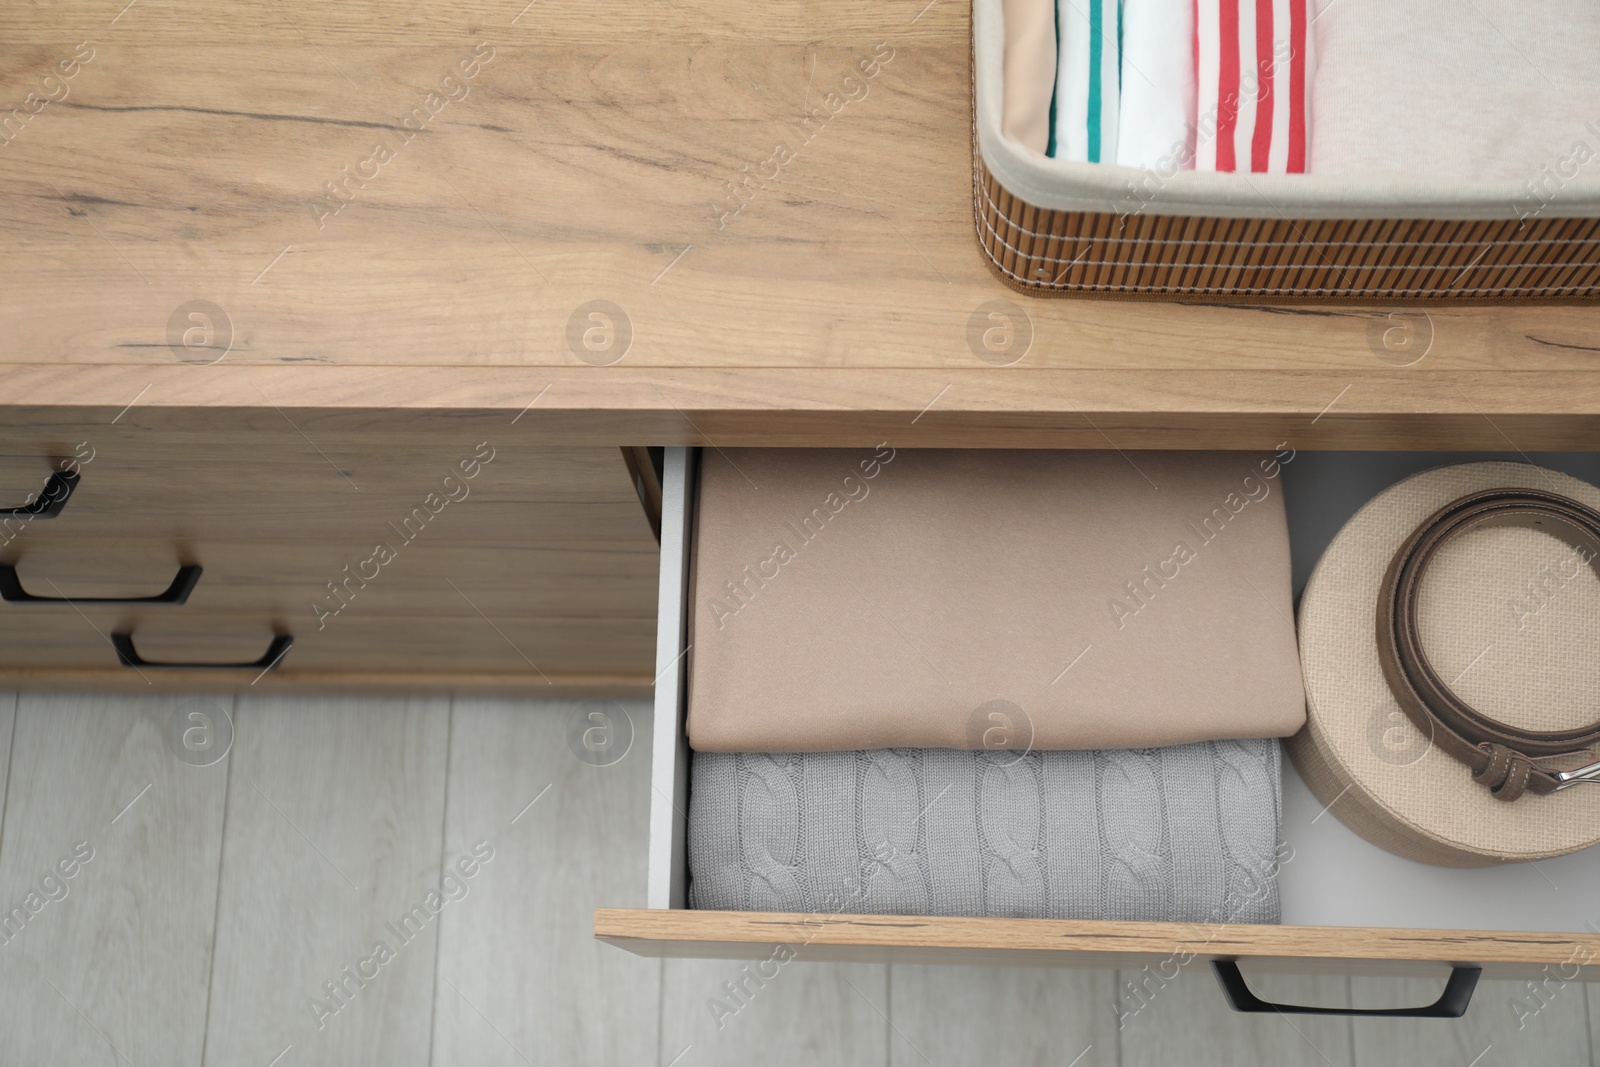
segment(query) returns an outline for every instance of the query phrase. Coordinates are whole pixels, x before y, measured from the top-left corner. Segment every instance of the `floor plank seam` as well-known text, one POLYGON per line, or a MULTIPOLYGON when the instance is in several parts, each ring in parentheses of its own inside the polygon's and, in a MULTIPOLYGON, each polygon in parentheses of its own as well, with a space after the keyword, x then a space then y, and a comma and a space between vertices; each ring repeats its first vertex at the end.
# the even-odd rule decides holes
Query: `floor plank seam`
POLYGON ((1597 1032, 1596 1005, 1596 996, 1594 987, 1586 987, 1584 1001, 1585 1021, 1589 1044, 1589 1059, 1591 1064, 1600 1061, 1600 1048, 1596 1047, 1597 1032))
POLYGON ((7 753, 5 787, 0 793, 0 856, 4 856, 5 844, 4 826, 6 813, 9 807, 9 798, 13 777, 13 764, 17 730, 16 729, 20 699, 19 694, 11 693, 11 725, 7 753))
MULTIPOLYGON (((210 1015, 216 974, 216 957, 224 883, 228 815, 231 803, 233 754, 231 750, 227 755, 223 803, 223 811, 219 836, 217 881, 207 976, 207 988, 202 1037, 200 1067, 205 1067, 209 1052, 211 1032, 211 1019, 210 1015)), ((240 709, 237 694, 231 698, 231 712, 233 724, 233 741, 237 741, 240 709)))
MULTIPOLYGON (((441 880, 444 872, 449 826, 448 816, 451 787, 452 753, 456 706, 456 699, 453 694, 449 699, 446 728, 446 747, 442 780, 443 791, 441 820, 438 874, 441 880)), ((435 924, 435 953, 433 975, 428 1048, 428 1065, 433 1067, 434 1063, 441 978, 440 974, 443 945, 442 934, 445 916, 441 915, 440 921, 435 924)))
POLYGON ((884 967, 885 973, 884 999, 886 1015, 885 1019, 886 1023, 884 1039, 884 1067, 892 1067, 893 1060, 892 1049, 892 1035, 895 1031, 894 1017, 894 1006, 892 990, 892 979, 895 965, 891 963, 884 967))
POLYGON ((1115 1062, 1118 1067, 1123 1067, 1124 1059, 1122 1032, 1120 1021, 1119 1001, 1121 989, 1122 973, 1119 969, 1111 972, 1113 985, 1111 1006, 1114 1014, 1119 1018, 1119 1025, 1114 1032, 1115 1044, 1115 1062))
MULTIPOLYGON (((1356 1045, 1355 1016, 1346 1018, 1346 1023, 1348 1046, 1348 1060, 1351 1067, 1358 1067, 1358 1059, 1356 1045)), ((1353 981, 1350 975, 1346 975, 1344 980, 1345 988, 1345 1006, 1354 1008, 1354 996, 1353 981)))
POLYGON ((658 961, 658 1001, 656 1054, 655 1058, 657 1067, 664 1067, 663 1061, 665 1054, 664 1042, 665 1038, 665 1018, 666 1010, 665 995, 667 978, 666 973, 667 960, 663 958, 658 961))

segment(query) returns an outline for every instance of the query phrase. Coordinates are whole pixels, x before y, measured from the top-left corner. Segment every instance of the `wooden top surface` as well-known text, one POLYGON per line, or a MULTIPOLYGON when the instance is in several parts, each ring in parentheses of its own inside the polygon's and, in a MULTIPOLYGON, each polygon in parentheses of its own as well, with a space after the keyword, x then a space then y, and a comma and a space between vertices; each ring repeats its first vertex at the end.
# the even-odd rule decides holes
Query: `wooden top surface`
POLYGON ((40 0, 0 7, 0 376, 0 407, 50 407, 22 421, 110 418, 139 394, 136 418, 203 424, 217 410, 275 404, 298 418, 401 427, 417 408, 448 408, 496 422, 540 399, 518 429, 566 442, 975 445, 1404 447, 1591 448, 1600 406, 1600 307, 1450 309, 1252 308, 1029 298, 1003 287, 980 257, 972 227, 967 6, 959 0, 760 2, 709 0, 320 3, 272 0, 219 7, 196 0, 40 0), (625 315, 607 351, 580 358, 589 301, 608 301, 625 315), (210 302, 227 318, 182 344, 192 300, 210 302))

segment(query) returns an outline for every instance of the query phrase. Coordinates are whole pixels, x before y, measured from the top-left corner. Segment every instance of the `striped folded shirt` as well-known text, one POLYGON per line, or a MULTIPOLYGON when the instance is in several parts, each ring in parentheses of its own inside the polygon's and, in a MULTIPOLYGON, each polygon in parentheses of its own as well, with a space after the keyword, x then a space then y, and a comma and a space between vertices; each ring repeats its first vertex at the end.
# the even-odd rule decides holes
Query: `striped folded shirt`
POLYGON ((1116 162, 1121 78, 1121 6, 1118 0, 1056 0, 1058 50, 1057 83, 1051 108, 1048 156, 1082 162, 1116 162))
POLYGON ((1236 172, 1305 173, 1309 118, 1308 91, 1315 67, 1309 23, 1309 0, 1194 0, 1196 96, 1195 169, 1236 172))

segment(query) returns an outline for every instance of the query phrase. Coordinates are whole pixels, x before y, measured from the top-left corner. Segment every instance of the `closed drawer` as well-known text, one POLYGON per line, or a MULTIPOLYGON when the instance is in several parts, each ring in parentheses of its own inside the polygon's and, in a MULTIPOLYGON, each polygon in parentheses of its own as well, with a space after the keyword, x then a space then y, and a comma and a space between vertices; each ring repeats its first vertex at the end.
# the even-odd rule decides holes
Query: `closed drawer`
MULTIPOLYGON (((14 612, 0 618, 0 670, 6 678, 29 678, 47 674, 69 680, 78 672, 121 674, 132 684, 172 682, 177 671, 122 668, 110 637, 130 633, 139 656, 154 662, 183 664, 250 663, 262 656, 278 633, 292 636, 295 644, 272 673, 272 681, 311 680, 344 672, 360 675, 397 671, 412 680, 427 673, 471 684, 475 676, 490 676, 502 684, 532 691, 551 685, 602 678, 612 686, 648 686, 655 625, 650 619, 455 616, 369 616, 335 620, 322 630, 296 625, 292 618, 267 612, 203 614, 160 608, 87 608, 44 616, 14 612)), ((218 683, 217 672, 198 668, 194 671, 218 683)), ((241 670, 243 681, 250 682, 260 671, 241 670)))
MULTIPOLYGON (((288 619, 299 629, 319 629, 352 618, 374 615, 462 617, 481 611, 492 618, 545 616, 654 619, 658 549, 654 541, 489 543, 413 542, 380 566, 373 558, 373 547, 338 541, 297 540, 225 541, 179 538, 57 538, 42 526, 38 533, 0 550, 0 563, 13 564, 23 590, 33 596, 66 598, 143 597, 160 592, 184 562, 205 568, 185 607, 197 613, 261 612, 288 619)), ((0 617, 16 611, 73 613, 70 605, 0 604, 0 617)))
MULTIPOLYGON (((284 425, 283 429, 207 435, 182 434, 117 427, 75 427, 67 437, 0 438, 0 508, 21 505, 28 494, 41 492, 51 472, 69 464, 81 476, 69 502, 48 526, 49 538, 174 538, 215 541, 336 541, 356 550, 384 540, 468 543, 561 540, 644 543, 654 541, 618 448, 527 446, 508 440, 472 440, 437 428, 408 441, 331 434, 313 442, 284 425)), ((21 548, 46 531, 42 524, 0 522, 0 549, 21 548)))
MULTIPOLYGON (((127 684, 181 684, 179 672, 161 672, 147 679, 121 667, 108 638, 115 632, 132 632, 145 658, 184 661, 251 661, 278 632, 293 635, 296 646, 265 684, 348 681, 377 672, 403 672, 411 684, 482 685, 537 691, 552 685, 647 687, 653 674, 656 552, 653 540, 646 546, 620 542, 468 545, 447 543, 407 547, 369 581, 349 577, 365 556, 337 543, 230 543, 36 539, 13 567, 23 593, 59 602, 0 603, 0 679, 23 682, 53 676, 127 684), (184 605, 101 605, 82 598, 147 597, 161 592, 182 563, 200 563, 204 572, 184 605)), ((18 553, 0 549, 0 563, 18 553)))
MULTIPOLYGON (((1453 967, 1481 967, 1484 978, 1533 978, 1559 972, 1562 980, 1600 981, 1600 929, 1595 929, 1594 888, 1600 885, 1600 848, 1545 862, 1469 872, 1426 866, 1397 858, 1361 840, 1324 811, 1285 760, 1283 840, 1292 857, 1279 872, 1284 925, 1213 924, 702 911, 687 909, 686 812, 689 804, 684 657, 696 458, 691 450, 668 449, 664 492, 647 909, 597 909, 595 936, 644 956, 770 959, 782 944, 799 958, 826 960, 1113 967, 1165 974, 1173 968, 1233 960, 1248 970, 1449 976, 1453 967)), ((1284 476, 1297 588, 1333 534, 1360 502, 1409 472, 1468 456, 1385 453, 1301 453, 1284 476)), ((1600 455, 1533 458, 1593 480, 1600 476, 1600 455)))
MULTIPOLYGON (((522 444, 509 424, 503 440, 470 440, 443 420, 421 417, 414 437, 316 432, 315 442, 269 410, 242 413, 238 432, 186 433, 132 424, 64 427, 30 436, 0 433, 0 506, 20 506, 58 470, 77 473, 71 496, 53 518, 0 519, 0 563, 8 567, 5 602, 0 602, 0 683, 185 685, 186 672, 167 670, 140 675, 120 666, 110 637, 129 632, 146 660, 196 664, 253 662, 279 633, 293 635, 294 648, 262 684, 492 686, 534 692, 557 686, 632 688, 650 684, 658 546, 621 449, 522 444), (96 600, 150 597, 165 590, 183 565, 200 565, 203 573, 183 604, 98 604, 96 600)), ((197 668, 194 676, 228 683, 232 677, 197 668)))

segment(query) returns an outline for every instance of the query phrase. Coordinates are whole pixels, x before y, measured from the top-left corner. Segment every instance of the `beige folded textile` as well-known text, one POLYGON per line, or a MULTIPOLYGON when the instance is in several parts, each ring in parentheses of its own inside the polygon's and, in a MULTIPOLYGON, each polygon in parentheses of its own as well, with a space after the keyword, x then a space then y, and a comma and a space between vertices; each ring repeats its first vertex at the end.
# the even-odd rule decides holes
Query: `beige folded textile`
POLYGON ((1050 115, 1057 70, 1057 48, 1054 0, 1004 0, 1003 8, 1006 31, 1002 132, 1020 142, 1040 157, 1045 155, 1050 131, 1050 115))
POLYGON ((1520 217, 1541 213, 1548 202, 1556 214, 1575 179, 1595 175, 1600 147, 1600 6, 1589 0, 1414 0, 1338 0, 1316 17, 1317 71, 1313 91, 1309 170, 1318 175, 1406 174, 1456 179, 1507 179, 1525 184, 1516 206, 1520 217))
POLYGON ((1294 452, 1252 453, 948 450, 896 450, 888 445, 858 450, 705 450, 701 468, 691 585, 688 729, 691 746, 702 751, 827 751, 892 747, 1041 749, 1126 748, 1292 734, 1304 722, 1304 700, 1293 628, 1289 557, 1280 470, 1294 452))

